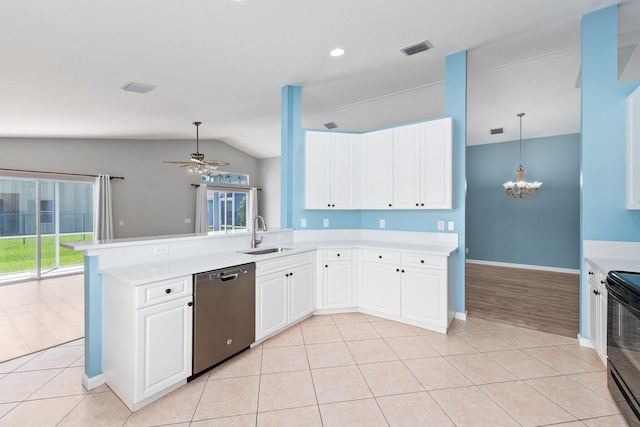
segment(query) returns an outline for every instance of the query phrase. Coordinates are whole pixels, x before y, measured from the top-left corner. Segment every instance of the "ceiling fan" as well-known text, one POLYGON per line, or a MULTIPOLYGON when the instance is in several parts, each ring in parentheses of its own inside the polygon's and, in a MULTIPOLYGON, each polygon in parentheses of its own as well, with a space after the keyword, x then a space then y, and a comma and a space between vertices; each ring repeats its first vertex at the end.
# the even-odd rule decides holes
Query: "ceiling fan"
POLYGON ((202 122, 192 122, 196 127, 196 152, 191 154, 189 161, 165 161, 162 163, 180 164, 180 167, 188 167, 189 172, 196 174, 214 174, 218 167, 229 165, 228 162, 220 160, 204 160, 204 154, 199 153, 199 127, 202 122))

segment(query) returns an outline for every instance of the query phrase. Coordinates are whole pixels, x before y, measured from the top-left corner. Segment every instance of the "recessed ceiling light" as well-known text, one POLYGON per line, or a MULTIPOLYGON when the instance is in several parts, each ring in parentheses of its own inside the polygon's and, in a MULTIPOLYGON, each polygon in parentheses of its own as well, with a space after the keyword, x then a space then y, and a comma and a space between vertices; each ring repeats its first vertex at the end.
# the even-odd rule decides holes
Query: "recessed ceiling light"
POLYGON ((330 56, 334 57, 338 57, 344 55, 346 51, 342 48, 336 48, 331 51, 330 52, 330 56))

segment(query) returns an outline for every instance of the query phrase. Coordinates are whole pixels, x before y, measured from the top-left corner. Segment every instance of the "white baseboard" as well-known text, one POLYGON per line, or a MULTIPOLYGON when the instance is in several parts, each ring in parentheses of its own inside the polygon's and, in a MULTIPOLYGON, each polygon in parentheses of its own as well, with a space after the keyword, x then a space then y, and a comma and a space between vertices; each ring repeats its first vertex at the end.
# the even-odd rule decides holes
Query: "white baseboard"
POLYGON ((463 312, 465 313, 456 312, 454 316, 455 318, 456 319, 466 321, 467 319, 467 311, 463 312))
POLYGON ((579 345, 585 347, 591 348, 595 348, 591 340, 592 339, 582 337, 579 333, 577 336, 577 337, 579 345))
POLYGON ((480 260, 476 260, 467 258, 465 263, 476 264, 494 266, 501 267, 514 268, 535 270, 555 272, 560 273, 575 274, 579 274, 581 270, 577 269, 558 268, 554 267, 520 264, 497 262, 480 260))
POLYGON ((106 380, 104 374, 100 374, 96 376, 90 378, 85 374, 84 373, 83 376, 82 380, 82 384, 87 391, 91 390, 97 387, 106 383, 106 380))

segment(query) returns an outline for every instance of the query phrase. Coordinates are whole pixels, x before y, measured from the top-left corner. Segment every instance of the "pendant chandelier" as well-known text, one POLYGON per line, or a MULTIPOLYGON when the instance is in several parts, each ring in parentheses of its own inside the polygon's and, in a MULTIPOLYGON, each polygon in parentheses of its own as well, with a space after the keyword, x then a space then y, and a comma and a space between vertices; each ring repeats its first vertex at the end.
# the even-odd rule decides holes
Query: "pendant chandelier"
POLYGON ((504 183, 503 185, 506 195, 516 198, 526 198, 530 196, 537 195, 542 184, 542 182, 535 181, 533 182, 526 182, 523 177, 526 172, 522 166, 522 118, 526 113, 518 113, 517 116, 520 120, 520 137, 519 141, 520 151, 520 163, 519 167, 516 171, 517 175, 517 182, 509 181, 504 183))

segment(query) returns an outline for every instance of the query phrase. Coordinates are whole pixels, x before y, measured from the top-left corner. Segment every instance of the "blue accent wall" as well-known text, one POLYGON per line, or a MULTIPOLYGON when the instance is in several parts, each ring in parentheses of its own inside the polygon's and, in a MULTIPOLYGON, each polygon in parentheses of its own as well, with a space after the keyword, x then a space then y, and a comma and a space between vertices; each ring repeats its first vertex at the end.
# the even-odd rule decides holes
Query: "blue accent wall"
MULTIPOLYGON (((582 180, 581 203, 581 240, 640 241, 640 212, 625 210, 626 169, 626 97, 640 85, 638 81, 622 84, 617 83, 617 6, 612 6, 582 16, 582 75, 581 160, 582 180)), ((588 303, 588 288, 585 271, 582 264, 581 309, 581 336, 588 336, 588 320, 586 316, 588 303)))
POLYGON ((525 177, 528 181, 543 181, 539 195, 524 199, 514 199, 505 195, 502 182, 516 179, 516 170, 519 164, 519 141, 471 146, 467 148, 467 237, 468 259, 573 269, 580 269, 580 237, 579 232, 580 210, 580 134, 572 134, 543 138, 523 140, 523 167, 528 171, 525 177))
POLYGON ((99 273, 98 256, 84 256, 84 313, 85 335, 85 374, 89 379, 102 374, 102 279, 99 273))

